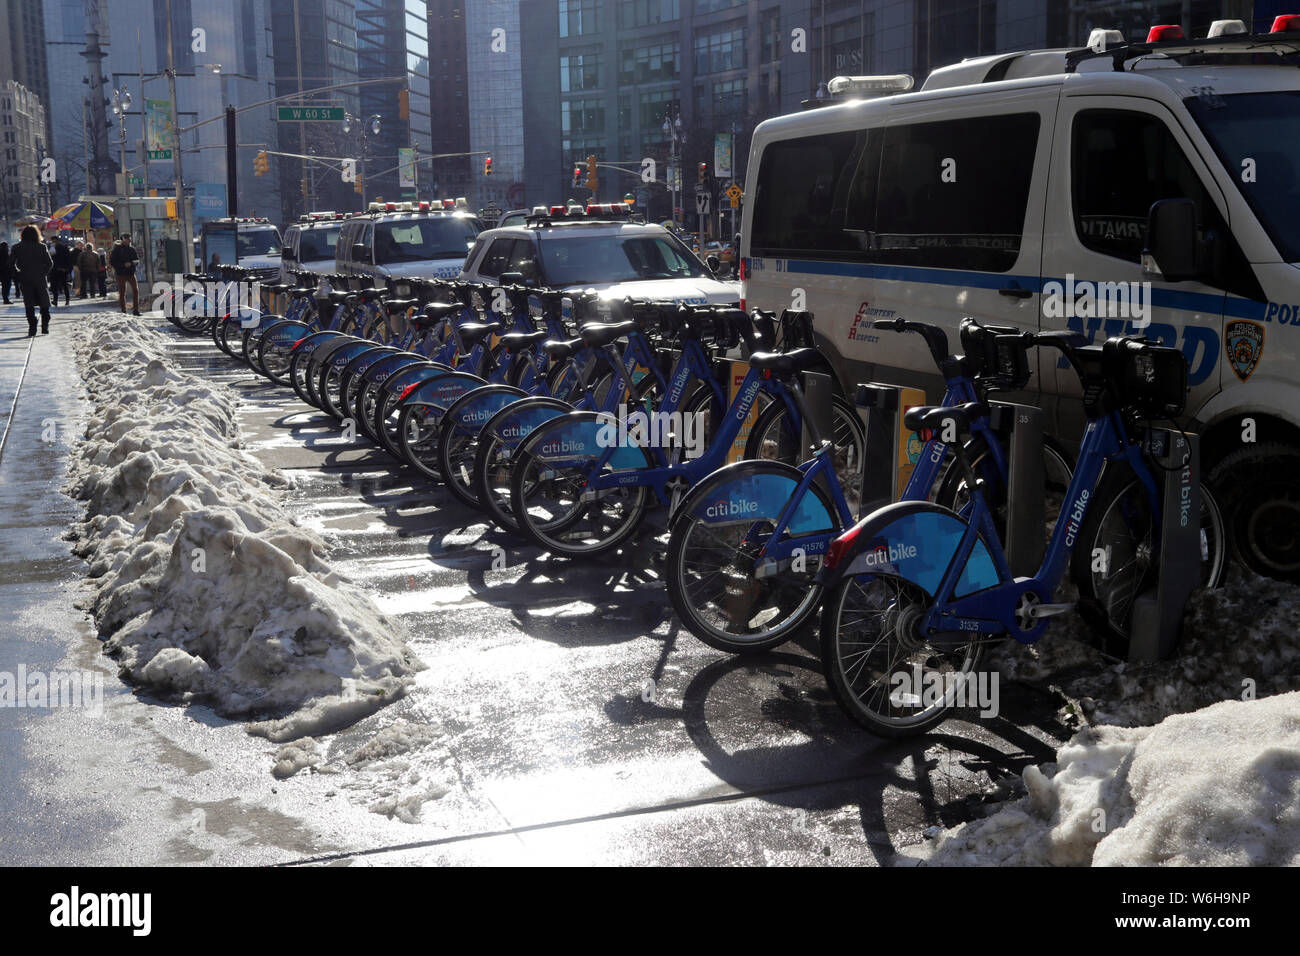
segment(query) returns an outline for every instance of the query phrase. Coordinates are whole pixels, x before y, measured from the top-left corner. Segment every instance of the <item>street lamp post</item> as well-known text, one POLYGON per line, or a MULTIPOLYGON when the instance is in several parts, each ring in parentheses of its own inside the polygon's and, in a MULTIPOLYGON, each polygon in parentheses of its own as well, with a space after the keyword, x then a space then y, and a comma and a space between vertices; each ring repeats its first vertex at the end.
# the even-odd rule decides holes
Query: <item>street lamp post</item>
POLYGON ((361 212, 366 211, 366 198, 365 191, 368 184, 366 176, 366 156, 369 136, 378 136, 382 128, 382 120, 379 114, 373 114, 363 122, 359 118, 349 113, 345 112, 342 128, 342 132, 346 135, 350 134, 354 126, 358 124, 361 140, 360 173, 362 189, 361 193, 361 212))
POLYGON ((130 91, 114 89, 112 103, 112 111, 118 122, 119 128, 120 158, 120 164, 122 179, 122 193, 124 197, 130 195, 126 158, 126 116, 132 102, 130 91))
POLYGON ((193 271, 194 266, 193 241, 193 228, 185 198, 178 102, 176 84, 172 6, 171 0, 167 0, 166 6, 167 54, 167 75, 172 111, 174 166, 175 170, 177 211, 181 235, 181 272, 193 271))
MULTIPOLYGON (((673 170, 678 168, 678 159, 677 150, 679 141, 684 150, 686 138, 683 132, 679 114, 670 115, 671 109, 665 116, 662 127, 663 134, 670 139, 670 160, 668 173, 670 200, 672 207, 670 211, 670 219, 676 222, 676 211, 678 207, 678 197, 674 182, 673 170)), ((677 181, 680 182, 680 169, 677 181)))

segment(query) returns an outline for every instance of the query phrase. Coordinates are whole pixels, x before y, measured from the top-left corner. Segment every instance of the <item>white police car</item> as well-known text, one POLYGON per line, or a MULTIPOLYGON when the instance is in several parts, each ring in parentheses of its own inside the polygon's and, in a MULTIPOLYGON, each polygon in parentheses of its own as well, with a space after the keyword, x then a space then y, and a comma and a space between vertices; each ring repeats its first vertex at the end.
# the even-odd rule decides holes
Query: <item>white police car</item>
POLYGON ((371 203, 368 212, 353 214, 345 221, 337 243, 335 268, 338 273, 374 276, 378 285, 385 285, 388 278, 456 278, 464 266, 466 254, 483 228, 481 220, 469 213, 463 199, 432 204, 427 202, 371 203))
POLYGON ((478 238, 461 274, 463 280, 493 282, 506 273, 518 273, 540 286, 569 291, 593 290, 603 298, 638 298, 698 304, 735 304, 739 297, 737 286, 719 280, 682 242, 661 226, 634 221, 622 204, 595 204, 584 207, 539 207, 522 224, 484 231, 478 238))

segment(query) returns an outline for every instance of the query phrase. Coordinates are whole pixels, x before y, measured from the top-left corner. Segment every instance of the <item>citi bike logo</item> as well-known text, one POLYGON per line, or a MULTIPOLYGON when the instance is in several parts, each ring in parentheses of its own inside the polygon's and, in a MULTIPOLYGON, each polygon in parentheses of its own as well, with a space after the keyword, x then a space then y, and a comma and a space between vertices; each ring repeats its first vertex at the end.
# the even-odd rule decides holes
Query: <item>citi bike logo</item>
POLYGON ((1073 547, 1086 510, 1090 495, 1089 491, 1085 490, 1081 491, 1080 495, 1071 508, 1066 528, 1065 541, 1067 547, 1073 547))
POLYGON ((522 439, 528 436, 535 427, 532 425, 513 424, 502 427, 499 431, 500 437, 505 440, 522 439))
POLYGON ((752 403, 760 386, 759 381, 755 380, 742 394, 736 414, 738 420, 743 421, 747 417, 751 409, 752 403))
POLYGON ((871 550, 864 552, 863 558, 864 564, 868 567, 876 567, 895 564, 902 560, 915 559, 918 554, 917 546, 905 543, 891 544, 881 543, 871 550))
POLYGON ((890 674, 890 703, 897 708, 927 709, 941 703, 951 707, 976 709, 982 718, 996 717, 1000 711, 999 674, 995 671, 963 672, 927 670, 923 674, 920 665, 913 665, 912 671, 902 670, 890 674))
POLYGON ((547 455, 584 452, 586 447, 585 442, 579 439, 570 440, 560 439, 544 443, 539 450, 541 454, 547 455))
MULTIPOLYGON (((483 422, 492 417, 496 410, 489 408, 481 408, 483 409, 464 411, 460 417, 460 421, 465 424, 483 422)), ((518 426, 511 426, 508 430, 518 432, 518 426)))
POLYGON ((729 500, 723 499, 717 501, 706 508, 704 517, 711 518, 745 517, 758 513, 759 507, 758 502, 751 500, 729 500))
POLYGON ((152 309, 175 318, 199 317, 217 319, 230 315, 239 318, 242 326, 253 327, 261 319, 261 281, 245 281, 239 280, 212 282, 185 281, 183 275, 175 274, 171 282, 156 282, 152 288, 152 309))
POLYGON ((1067 273, 1065 283, 1053 279, 1043 284, 1042 307, 1044 317, 1051 319, 1091 318, 1130 319, 1133 329, 1144 329, 1150 324, 1151 282, 1095 282, 1088 280, 1076 280, 1072 273, 1067 273))

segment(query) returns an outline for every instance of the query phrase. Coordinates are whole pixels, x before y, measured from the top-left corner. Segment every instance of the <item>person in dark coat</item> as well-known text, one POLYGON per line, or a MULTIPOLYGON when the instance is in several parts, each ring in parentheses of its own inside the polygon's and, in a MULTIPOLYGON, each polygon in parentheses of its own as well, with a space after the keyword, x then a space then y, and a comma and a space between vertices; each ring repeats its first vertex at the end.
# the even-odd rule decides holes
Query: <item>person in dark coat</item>
POLYGON ((120 241, 113 249, 109 257, 109 265, 114 269, 118 290, 120 311, 126 314, 126 289, 130 288, 132 292, 133 315, 139 316, 139 291, 136 273, 136 269, 139 258, 138 254, 131 244, 131 235, 123 234, 120 241))
POLYGON ((10 252, 10 263, 25 304, 30 336, 35 336, 37 331, 36 308, 41 310, 41 332, 48 335, 50 319, 49 277, 53 268, 53 261, 46 247, 41 243, 39 233, 35 227, 29 225, 22 230, 20 240, 10 252))
POLYGON ((10 265, 10 254, 8 242, 0 241, 0 288, 3 292, 3 304, 11 304, 9 292, 13 280, 10 265))
POLYGON ((51 305, 56 306, 60 291, 64 294, 65 305, 70 305, 71 292, 70 283, 70 278, 74 262, 72 251, 64 240, 57 239, 52 257, 53 267, 50 273, 50 289, 53 301, 51 305))

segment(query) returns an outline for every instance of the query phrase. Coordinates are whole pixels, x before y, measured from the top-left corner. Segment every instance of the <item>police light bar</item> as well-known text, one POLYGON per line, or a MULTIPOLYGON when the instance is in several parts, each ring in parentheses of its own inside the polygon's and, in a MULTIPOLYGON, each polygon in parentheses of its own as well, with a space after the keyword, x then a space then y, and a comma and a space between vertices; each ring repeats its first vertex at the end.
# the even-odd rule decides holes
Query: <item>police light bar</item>
MULTIPOLYGON (((548 215, 548 208, 543 205, 538 205, 533 208, 531 215, 536 216, 543 216, 548 215)), ((554 214, 556 209, 562 209, 563 207, 555 206, 557 207, 551 207, 550 214, 554 214)))
POLYGON ((447 209, 453 208, 455 205, 455 200, 448 198, 441 200, 442 208, 447 209))
POLYGON ((1300 15, 1279 15, 1275 19, 1271 28, 1270 33, 1278 33, 1295 32, 1300 31, 1300 15))
POLYGON ((1231 35, 1247 34, 1247 29, 1245 23, 1238 19, 1213 20, 1208 33, 1208 38, 1213 38, 1231 35))
POLYGON ((832 96, 849 95, 879 95, 905 92, 913 88, 914 82, 913 77, 907 74, 896 74, 894 75, 862 76, 835 76, 827 83, 827 90, 832 96))
POLYGON ((1183 31, 1180 25, 1155 25, 1150 28, 1145 42, 1151 43, 1185 39, 1183 31))
POLYGON ((465 197, 456 197, 455 202, 455 208, 468 210, 468 204, 465 197))
POLYGON ((1122 31, 1097 28, 1091 31, 1086 45, 1088 49, 1098 52, 1103 52, 1112 46, 1121 46, 1125 43, 1122 31))
POLYGON ((566 214, 566 207, 562 205, 555 205, 550 207, 549 212, 549 216, 562 216, 566 214))
POLYGON ((373 212, 382 212, 384 208, 383 205, 377 202, 371 202, 368 206, 368 211, 373 212))
POLYGON ((422 212, 426 212, 430 210, 430 203, 426 201, 420 201, 417 205, 417 209, 422 212))

